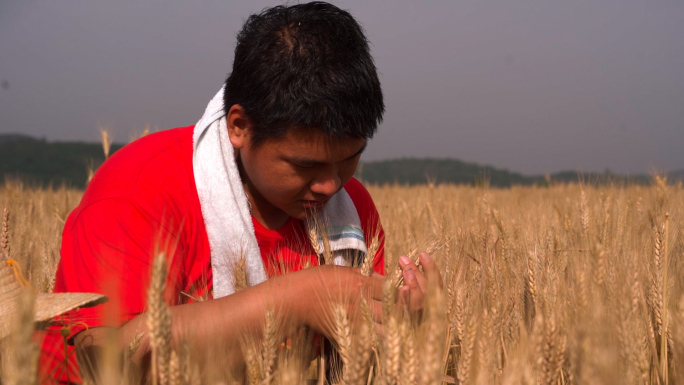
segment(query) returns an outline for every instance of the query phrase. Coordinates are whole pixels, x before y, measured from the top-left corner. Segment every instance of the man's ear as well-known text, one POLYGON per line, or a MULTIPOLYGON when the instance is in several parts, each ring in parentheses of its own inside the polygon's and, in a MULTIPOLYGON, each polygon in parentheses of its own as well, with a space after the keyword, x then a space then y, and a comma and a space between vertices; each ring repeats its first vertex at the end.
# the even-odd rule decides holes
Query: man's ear
POLYGON ((229 136, 231 143, 234 148, 243 148, 249 144, 250 134, 250 129, 252 128, 252 124, 243 107, 235 103, 229 110, 226 117, 229 136))

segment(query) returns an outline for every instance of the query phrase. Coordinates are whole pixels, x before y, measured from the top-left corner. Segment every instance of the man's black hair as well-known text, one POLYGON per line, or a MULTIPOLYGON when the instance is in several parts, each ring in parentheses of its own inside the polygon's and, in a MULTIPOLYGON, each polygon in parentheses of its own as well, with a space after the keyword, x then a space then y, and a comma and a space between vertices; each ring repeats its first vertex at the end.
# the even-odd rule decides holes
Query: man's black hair
POLYGON ((319 129, 332 138, 371 138, 376 131, 384 112, 383 96, 375 65, 369 51, 368 42, 359 24, 349 13, 325 2, 313 2, 289 6, 276 6, 250 16, 238 34, 232 73, 227 77, 224 98, 226 114, 235 103, 242 106, 253 125, 251 136, 253 146, 259 146, 265 139, 282 137, 288 128, 297 127, 319 129))

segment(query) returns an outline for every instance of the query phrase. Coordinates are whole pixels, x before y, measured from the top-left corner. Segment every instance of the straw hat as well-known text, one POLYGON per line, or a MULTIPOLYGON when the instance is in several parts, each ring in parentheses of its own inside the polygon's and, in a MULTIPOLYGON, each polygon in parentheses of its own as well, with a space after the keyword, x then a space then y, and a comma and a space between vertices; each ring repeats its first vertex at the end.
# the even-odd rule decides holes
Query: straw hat
MULTIPOLYGON (((109 299, 105 295, 90 293, 37 293, 35 303, 35 311, 34 320, 37 322, 45 322, 70 310, 80 307, 91 307, 105 302, 109 299)), ((12 323, 17 312, 17 306, 18 298, 22 291, 22 287, 12 266, 0 258, 0 341, 10 334, 12 323)))

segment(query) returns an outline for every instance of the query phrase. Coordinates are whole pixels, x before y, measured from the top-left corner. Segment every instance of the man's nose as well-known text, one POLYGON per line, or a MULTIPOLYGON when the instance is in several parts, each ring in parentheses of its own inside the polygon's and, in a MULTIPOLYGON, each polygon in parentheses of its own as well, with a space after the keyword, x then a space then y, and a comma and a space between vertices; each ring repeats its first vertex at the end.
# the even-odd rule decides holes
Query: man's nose
POLYGON ((327 196, 331 196, 339 190, 341 186, 341 179, 337 171, 338 170, 328 170, 330 171, 318 176, 311 181, 310 188, 313 193, 327 196))

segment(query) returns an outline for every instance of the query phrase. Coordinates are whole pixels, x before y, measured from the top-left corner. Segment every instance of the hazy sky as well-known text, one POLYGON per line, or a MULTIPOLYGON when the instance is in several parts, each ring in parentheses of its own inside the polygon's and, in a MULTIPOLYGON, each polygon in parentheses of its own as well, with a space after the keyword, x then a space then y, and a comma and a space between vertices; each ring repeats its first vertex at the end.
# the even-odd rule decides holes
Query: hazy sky
MULTIPOLYGON (((364 156, 365 161, 406 156, 427 157, 452 157, 526 173, 540 173, 571 169, 624 172, 645 172, 655 169, 684 169, 684 1, 605 0, 569 1, 335 1, 341 7, 350 11, 366 30, 380 74, 387 107, 384 122, 364 156)), ((0 0, 0 133, 21 132, 54 140, 98 141, 97 124, 110 128, 117 142, 126 142, 132 133, 148 124, 162 129, 194 124, 231 69, 235 36, 246 16, 278 1, 184 1, 0 0)))

